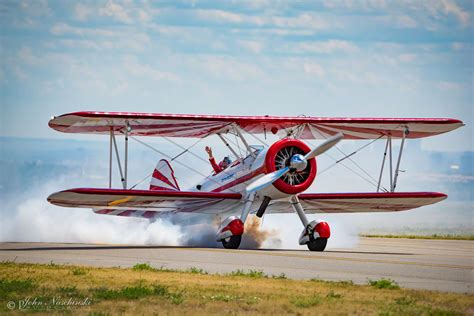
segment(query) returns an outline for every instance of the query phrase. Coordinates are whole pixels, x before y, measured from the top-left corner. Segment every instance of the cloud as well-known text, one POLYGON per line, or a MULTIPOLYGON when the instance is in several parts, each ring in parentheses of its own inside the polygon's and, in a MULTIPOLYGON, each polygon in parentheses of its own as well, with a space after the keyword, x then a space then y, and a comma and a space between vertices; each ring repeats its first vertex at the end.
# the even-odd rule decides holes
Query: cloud
POLYGON ((202 19, 216 22, 235 23, 241 23, 245 21, 252 24, 258 24, 259 20, 261 25, 264 21, 257 17, 253 17, 239 14, 221 10, 205 10, 197 9, 196 12, 197 17, 202 19))
POLYGON ((398 57, 398 59, 402 62, 412 62, 416 60, 417 56, 416 54, 412 54, 407 53, 403 54, 400 54, 398 57))
POLYGON ((74 16, 77 20, 81 21, 85 21, 91 16, 94 14, 94 10, 91 8, 81 3, 79 3, 74 6, 74 16))
POLYGON ((436 85, 437 88, 440 89, 447 91, 459 91, 463 89, 464 87, 465 86, 461 83, 445 81, 441 81, 440 83, 439 81, 436 85))
POLYGON ((388 5, 387 1, 383 0, 324 0, 323 3, 325 7, 333 9, 334 8, 360 9, 368 11, 375 9, 385 9, 388 5))
POLYGON ((320 65, 316 63, 309 62, 303 64, 303 68, 305 73, 311 75, 315 75, 319 77, 324 77, 326 73, 326 71, 320 65))
POLYGON ((273 25, 279 27, 301 28, 318 29, 326 29, 330 27, 330 24, 324 19, 316 15, 305 13, 299 15, 295 17, 275 17, 271 19, 273 25))
MULTIPOLYGON (((440 183, 466 183, 466 184, 470 183, 474 183, 474 176, 470 175, 456 174, 431 173, 414 173, 413 176, 417 177, 417 181, 442 182, 440 183)), ((454 169, 459 170, 459 166, 458 169, 454 169)), ((455 168, 450 168, 453 169, 455 168)))
POLYGON ((242 47, 248 51, 249 51, 253 53, 261 53, 263 48, 263 43, 258 41, 240 41, 239 44, 242 47))
POLYGON ((127 72, 131 75, 138 77, 144 78, 155 81, 160 81, 164 80, 171 81, 176 81, 180 78, 175 74, 159 70, 149 65, 144 64, 140 63, 136 57, 132 56, 128 56, 123 59, 123 66, 127 72))
POLYGON ((38 65, 41 63, 41 59, 33 54, 32 50, 28 47, 22 47, 18 53, 18 58, 22 63, 30 65, 38 65))
POLYGON ((242 24, 260 27, 295 28, 299 28, 316 29, 316 30, 329 28, 331 25, 327 20, 317 15, 305 13, 295 16, 276 16, 254 15, 248 15, 220 10, 196 10, 195 14, 199 19, 219 23, 242 24))
POLYGON ((56 23, 50 30, 51 34, 58 36, 75 35, 81 37, 85 37, 90 38, 85 40, 81 39, 73 38, 64 39, 55 41, 69 47, 101 50, 114 49, 125 49, 135 51, 143 51, 150 46, 151 40, 149 36, 145 33, 129 31, 129 30, 114 31, 105 29, 95 28, 76 27, 63 23, 56 23))
POLYGON ((25 1, 27 0, 20 2, 20 6, 23 11, 27 14, 31 16, 43 17, 44 16, 50 16, 52 13, 52 11, 48 4, 48 0, 25 1))
POLYGON ((306 52, 322 54, 328 54, 336 52, 340 52, 353 53, 359 51, 358 47, 352 43, 347 41, 339 40, 329 40, 327 41, 303 42, 297 45, 295 51, 298 52, 306 52))
POLYGON ((56 23, 52 28, 51 26, 50 32, 54 35, 62 35, 71 34, 79 36, 115 36, 118 34, 115 32, 103 29, 95 28, 90 28, 74 27, 69 25, 65 23, 56 23))
POLYGON ((460 7, 453 1, 447 0, 440 0, 442 1, 438 2, 438 6, 439 6, 441 11, 445 13, 447 15, 451 14, 455 16, 463 26, 467 26, 469 24, 470 16, 469 12, 465 11, 460 7))
POLYGON ((104 7, 99 10, 100 15, 102 16, 106 16, 111 17, 115 20, 128 24, 132 23, 132 20, 128 13, 123 6, 120 5, 112 1, 108 1, 104 7))
POLYGON ((219 78, 230 79, 236 81, 244 81, 252 79, 261 78, 264 74, 263 70, 255 63, 248 63, 234 58, 217 56, 203 56, 197 60, 192 62, 192 63, 215 77, 219 78))
POLYGON ((403 16, 398 16, 396 19, 396 25, 403 28, 413 28, 417 27, 418 24, 415 19, 407 15, 401 15, 403 16))
MULTIPOLYGON (((432 19, 438 20, 451 15, 455 17, 463 27, 467 26, 470 21, 470 15, 469 11, 464 9, 453 0, 397 1, 373 0, 327 0, 323 2, 325 7, 331 10, 343 9, 348 11, 352 14, 359 12, 367 13, 368 12, 382 14, 389 12, 393 13, 388 17, 381 17, 399 27, 408 28, 413 28, 417 26, 421 26, 427 29, 436 30, 439 26, 432 23, 432 19)), ((467 5, 469 6, 471 2, 467 1, 467 5)))
POLYGON ((138 10, 137 14, 139 22, 145 23, 151 21, 152 17, 148 10, 138 10))

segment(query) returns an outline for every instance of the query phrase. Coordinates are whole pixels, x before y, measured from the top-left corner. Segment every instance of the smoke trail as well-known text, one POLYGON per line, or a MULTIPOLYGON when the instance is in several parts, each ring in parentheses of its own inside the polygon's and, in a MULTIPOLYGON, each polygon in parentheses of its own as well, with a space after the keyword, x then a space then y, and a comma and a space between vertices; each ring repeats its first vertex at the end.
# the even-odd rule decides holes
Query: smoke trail
POLYGON ((46 200, 46 194, 40 194, 17 204, 11 202, 2 212, 2 227, 0 235, 0 241, 49 242, 92 243, 127 244, 139 244, 148 245, 152 244, 169 245, 177 245, 182 233, 178 226, 169 225, 165 222, 160 220, 153 223, 138 219, 96 215, 91 210, 60 208, 49 204, 46 200))
POLYGON ((256 216, 250 216, 247 220, 245 226, 245 232, 242 239, 242 248, 247 248, 252 249, 261 248, 264 246, 274 248, 281 248, 281 240, 277 229, 264 229, 261 225, 261 220, 256 216))
MULTIPOLYGON (((3 201, 1 213, 2 218, 0 234, 0 241, 33 242, 95 243, 176 246, 214 247, 222 247, 221 243, 215 242, 215 235, 219 223, 214 216, 205 215, 193 216, 192 225, 182 225, 179 220, 189 214, 180 214, 175 218, 160 218, 153 222, 143 219, 127 217, 100 215, 94 213, 88 209, 65 208, 52 205, 46 201, 46 197, 60 187, 70 187, 60 179, 16 196, 10 196, 7 201, 3 201)), ((249 217, 242 244, 246 248, 259 248, 269 241, 271 246, 276 247, 280 244, 276 230, 262 229, 259 220, 255 217, 249 217)))
POLYGON ((325 220, 329 223, 331 230, 331 236, 328 240, 327 249, 340 248, 351 248, 355 246, 359 243, 359 230, 357 225, 351 224, 350 220, 344 218, 345 214, 339 214, 325 217, 325 220))

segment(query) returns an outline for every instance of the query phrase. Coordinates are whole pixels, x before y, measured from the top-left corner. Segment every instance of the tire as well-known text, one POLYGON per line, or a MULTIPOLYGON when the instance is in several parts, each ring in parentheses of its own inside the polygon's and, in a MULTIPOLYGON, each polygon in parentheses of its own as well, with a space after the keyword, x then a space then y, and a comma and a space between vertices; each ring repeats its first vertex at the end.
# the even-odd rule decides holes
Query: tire
POLYGON ((222 245, 223 243, 224 248, 229 249, 237 249, 241 243, 242 235, 235 235, 222 240, 222 245))
POLYGON ((325 248, 327 244, 327 238, 316 238, 307 243, 307 246, 310 251, 324 251, 325 248))

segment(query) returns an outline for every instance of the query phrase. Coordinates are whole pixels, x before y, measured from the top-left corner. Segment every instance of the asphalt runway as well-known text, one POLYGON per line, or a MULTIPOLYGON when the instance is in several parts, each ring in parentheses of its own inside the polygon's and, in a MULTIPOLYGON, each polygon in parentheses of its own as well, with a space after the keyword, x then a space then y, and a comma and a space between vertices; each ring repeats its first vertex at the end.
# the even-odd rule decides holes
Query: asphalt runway
POLYGON ((468 293, 473 293, 474 269, 473 254, 474 241, 361 238, 359 246, 349 249, 330 249, 324 252, 312 252, 305 250, 260 249, 256 250, 231 250, 216 248, 199 248, 147 246, 75 244, 43 243, 0 243, 0 259, 19 262, 71 264, 112 267, 130 267, 137 263, 148 263, 155 267, 163 267, 177 269, 186 269, 192 267, 201 268, 211 273, 225 273, 241 269, 252 269, 263 270, 266 274, 277 275, 284 273, 287 277, 297 279, 307 279, 316 278, 335 281, 350 280, 358 284, 366 284, 369 279, 390 278, 399 283, 402 287, 468 293))

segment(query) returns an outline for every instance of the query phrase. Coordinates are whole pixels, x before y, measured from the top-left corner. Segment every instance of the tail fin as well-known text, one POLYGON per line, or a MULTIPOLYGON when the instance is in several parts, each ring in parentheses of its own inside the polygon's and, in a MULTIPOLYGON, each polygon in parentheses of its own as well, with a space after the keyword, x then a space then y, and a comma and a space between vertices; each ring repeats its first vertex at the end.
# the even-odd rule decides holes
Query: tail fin
POLYGON ((157 164, 154 170, 150 184, 150 190, 159 190, 161 191, 165 190, 180 191, 178 184, 174 175, 174 171, 168 161, 162 158, 157 164))

